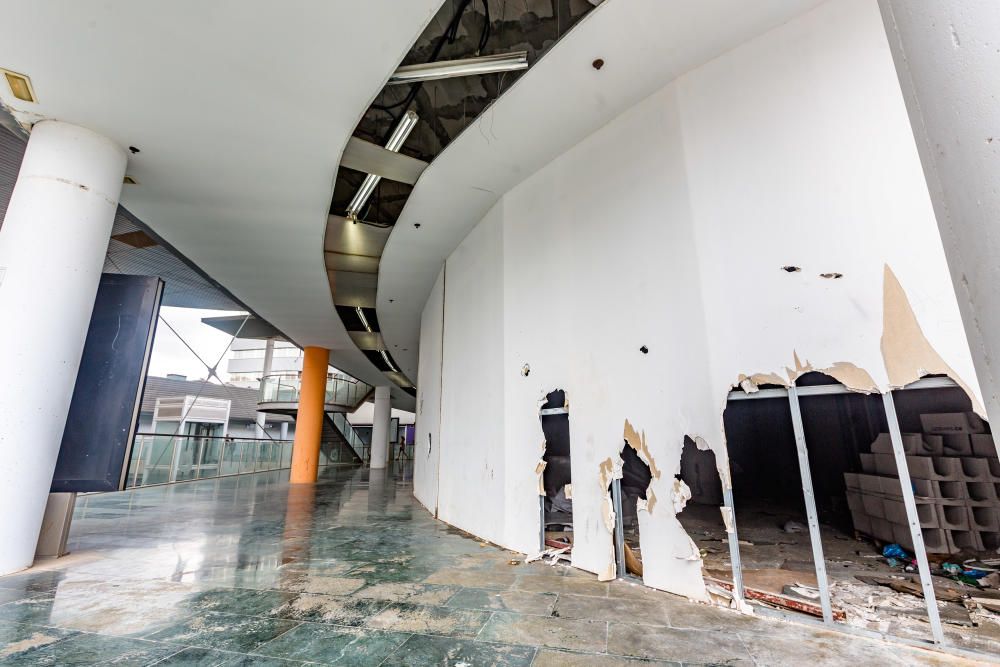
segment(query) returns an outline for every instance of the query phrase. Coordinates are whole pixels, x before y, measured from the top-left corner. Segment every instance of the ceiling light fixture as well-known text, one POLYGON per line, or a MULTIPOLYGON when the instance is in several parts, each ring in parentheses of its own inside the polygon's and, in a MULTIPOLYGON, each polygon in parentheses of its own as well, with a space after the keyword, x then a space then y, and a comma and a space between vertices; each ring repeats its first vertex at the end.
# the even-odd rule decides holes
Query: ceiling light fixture
MULTIPOLYGON (((381 179, 378 175, 368 174, 347 208, 347 218, 353 222, 357 222, 359 215, 381 179)), ((415 126, 419 119, 418 115, 413 110, 407 110, 397 125, 384 148, 393 152, 398 152, 415 126)))
POLYGON ((12 71, 0 69, 3 73, 11 91, 15 98, 30 103, 35 103, 36 99, 34 93, 29 77, 12 71))
POLYGON ((362 307, 356 307, 356 311, 362 323, 366 330, 370 333, 374 333, 368 321, 364 314, 362 307))
POLYGON ((387 85, 396 85, 467 76, 522 70, 528 68, 527 51, 517 51, 508 53, 456 60, 438 61, 429 63, 410 65, 399 67, 389 79, 387 85))
POLYGON ((393 364, 390 360, 387 353, 384 349, 380 351, 381 355, 386 363, 393 372, 399 372, 397 368, 393 364))

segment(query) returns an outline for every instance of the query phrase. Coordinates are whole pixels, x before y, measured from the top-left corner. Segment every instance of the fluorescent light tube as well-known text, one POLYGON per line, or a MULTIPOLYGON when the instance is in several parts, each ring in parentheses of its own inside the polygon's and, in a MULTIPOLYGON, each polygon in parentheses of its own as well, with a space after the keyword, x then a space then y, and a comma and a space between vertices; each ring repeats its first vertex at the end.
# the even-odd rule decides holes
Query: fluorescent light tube
MULTIPOLYGON (((381 179, 378 175, 368 174, 347 208, 347 219, 356 220, 381 179)), ((408 110, 401 119, 389 139, 385 147, 388 151, 398 152, 419 120, 418 116, 413 110, 408 110)))
POLYGON ((356 311, 362 323, 366 330, 370 333, 374 333, 371 327, 364 314, 362 307, 356 307, 356 311))
POLYGON ((386 351, 384 350, 380 350, 381 355, 386 363, 390 368, 394 372, 398 372, 398 369, 394 366, 390 360, 386 351))
POLYGON ((450 78, 528 69, 527 51, 517 51, 515 52, 457 60, 441 61, 399 67, 389 80, 387 85, 396 85, 450 78))

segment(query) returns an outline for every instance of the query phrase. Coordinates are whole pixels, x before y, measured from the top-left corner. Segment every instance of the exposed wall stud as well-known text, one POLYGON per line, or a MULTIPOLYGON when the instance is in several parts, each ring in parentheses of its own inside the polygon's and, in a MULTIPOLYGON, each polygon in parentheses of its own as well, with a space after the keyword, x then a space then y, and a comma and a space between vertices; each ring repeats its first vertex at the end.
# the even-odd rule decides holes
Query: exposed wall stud
POLYGON ((832 608, 816 507, 804 431, 796 387, 793 385, 788 388, 788 398, 790 406, 803 491, 804 501, 812 545, 813 556, 824 622, 829 624, 833 623, 832 608))
MULTIPOLYGON (((727 525, 727 534, 729 546, 731 566, 734 586, 733 594, 737 602, 737 608, 743 607, 744 595, 741 560, 736 522, 732 487, 723 485, 723 509, 728 510, 729 518, 727 525)), ((728 479, 732 478, 730 473, 728 479)))
POLYGON ((893 397, 891 392, 886 392, 883 396, 883 402, 891 439, 895 461, 914 550, 917 561, 921 584, 929 621, 931 626, 933 641, 939 645, 944 643, 944 637, 930 571, 912 486, 893 397))
POLYGON ((620 478, 612 479, 611 491, 614 513, 615 511, 615 523, 614 542, 617 573, 618 578, 624 578, 627 573, 626 568, 624 546, 621 481, 620 478))

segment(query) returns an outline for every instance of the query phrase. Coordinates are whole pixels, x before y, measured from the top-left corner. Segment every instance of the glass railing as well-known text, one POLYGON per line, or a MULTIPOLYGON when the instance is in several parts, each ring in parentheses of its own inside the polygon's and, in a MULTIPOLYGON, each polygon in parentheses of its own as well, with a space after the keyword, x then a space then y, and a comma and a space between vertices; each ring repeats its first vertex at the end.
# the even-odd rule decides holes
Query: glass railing
MULTIPOLYGON (((352 407, 358 405, 372 389, 371 385, 346 375, 337 374, 327 380, 325 402, 329 404, 339 405, 352 407)), ((301 378, 283 375, 271 375, 263 377, 263 386, 260 399, 262 403, 278 402, 287 403, 297 403, 299 399, 301 378)))
POLYGON ((290 468, 293 442, 289 440, 258 439, 160 434, 136 434, 125 487, 130 488, 290 468))
POLYGON ((344 413, 333 413, 331 417, 334 424, 347 441, 348 444, 363 461, 368 462, 368 446, 357 433, 347 419, 344 413))

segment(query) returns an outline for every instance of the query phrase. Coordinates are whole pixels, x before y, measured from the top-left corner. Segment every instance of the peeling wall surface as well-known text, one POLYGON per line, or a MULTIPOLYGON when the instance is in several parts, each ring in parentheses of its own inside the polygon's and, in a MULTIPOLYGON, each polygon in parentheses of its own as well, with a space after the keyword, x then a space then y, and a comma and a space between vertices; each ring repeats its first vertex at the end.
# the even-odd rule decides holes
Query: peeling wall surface
POLYGON ((416 424, 414 446, 414 496, 436 516, 437 511, 439 476, 440 443, 441 383, 442 344, 444 309, 444 271, 442 270, 436 281, 423 311, 421 322, 419 369, 420 375, 429 379, 418 386, 416 400, 416 424))
MULTIPOLYGON (((858 390, 883 391, 929 372, 949 372, 978 398, 979 392, 926 187, 875 0, 835 0, 811 11, 674 80, 541 169, 503 197, 447 261, 442 375, 422 357, 435 343, 421 341, 420 386, 441 381, 440 518, 512 549, 533 553, 538 547, 538 462, 543 449, 538 404, 554 386, 565 390, 569 404, 574 514, 573 564, 605 578, 615 573, 607 485, 621 465, 620 451, 627 441, 654 473, 646 501, 640 501, 639 519, 644 581, 651 586, 705 600, 699 553, 675 516, 691 492, 676 481, 685 435, 711 450, 728 480, 722 413, 730 387, 756 380, 784 384, 810 369, 825 370, 858 390)), ((440 309, 432 295, 424 315, 440 309)))

